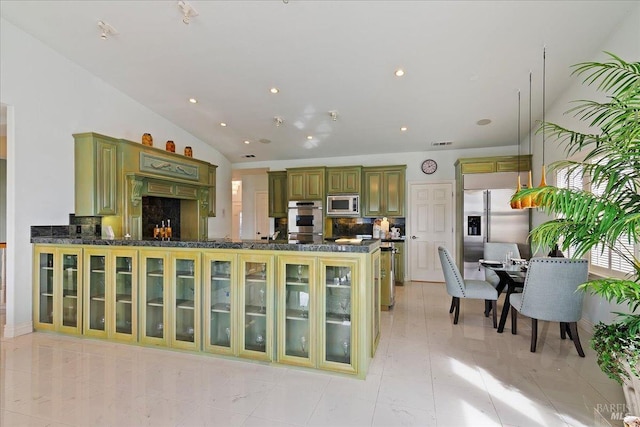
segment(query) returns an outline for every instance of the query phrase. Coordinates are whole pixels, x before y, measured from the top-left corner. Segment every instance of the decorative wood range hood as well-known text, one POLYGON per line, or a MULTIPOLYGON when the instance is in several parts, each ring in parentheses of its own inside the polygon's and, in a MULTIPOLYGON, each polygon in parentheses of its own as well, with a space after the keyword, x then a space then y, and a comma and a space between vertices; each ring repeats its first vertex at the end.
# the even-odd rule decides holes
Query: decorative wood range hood
POLYGON ((75 141, 75 216, 102 216, 102 230, 110 226, 119 237, 129 234, 135 241, 143 238, 143 197, 150 196, 180 200, 180 227, 182 240, 206 240, 208 217, 215 216, 216 165, 126 140, 113 138, 95 133, 73 134, 75 141))

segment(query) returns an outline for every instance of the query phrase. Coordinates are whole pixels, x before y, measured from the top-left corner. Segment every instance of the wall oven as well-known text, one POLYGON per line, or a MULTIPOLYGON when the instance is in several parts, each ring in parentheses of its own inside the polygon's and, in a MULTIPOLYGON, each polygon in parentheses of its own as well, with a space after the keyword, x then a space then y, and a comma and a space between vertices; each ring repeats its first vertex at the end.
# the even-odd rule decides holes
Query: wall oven
POLYGON ((321 201, 290 201, 288 205, 288 239, 290 243, 318 243, 323 241, 323 207, 321 201))
POLYGON ((327 216, 353 217, 360 217, 360 210, 359 195, 331 195, 327 197, 327 216))

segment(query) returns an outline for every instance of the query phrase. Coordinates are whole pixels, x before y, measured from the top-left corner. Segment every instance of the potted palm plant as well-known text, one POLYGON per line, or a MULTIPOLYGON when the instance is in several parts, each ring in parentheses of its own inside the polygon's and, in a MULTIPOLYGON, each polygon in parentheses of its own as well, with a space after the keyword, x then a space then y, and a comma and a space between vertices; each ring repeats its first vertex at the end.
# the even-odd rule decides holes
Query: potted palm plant
POLYGON ((578 188, 561 188, 546 186, 522 190, 514 195, 514 201, 529 196, 535 201, 540 209, 556 218, 538 225, 531 231, 531 240, 536 246, 551 247, 558 243, 565 252, 571 247, 574 257, 581 257, 589 251, 607 249, 633 268, 626 276, 598 278, 582 285, 581 289, 628 308, 626 313, 620 313, 612 325, 601 324, 596 325, 590 346, 597 352, 599 366, 610 377, 623 385, 629 413, 640 416, 640 289, 640 260, 631 248, 638 243, 640 232, 640 62, 628 62, 608 52, 607 62, 587 62, 574 65, 572 75, 582 77, 585 85, 594 85, 609 96, 606 102, 578 101, 578 105, 568 111, 596 132, 592 134, 571 130, 557 124, 542 122, 539 131, 565 145, 568 157, 581 157, 580 161, 564 160, 549 165, 552 170, 567 169, 568 173, 581 174, 591 182, 591 187, 600 189, 597 194, 578 188))

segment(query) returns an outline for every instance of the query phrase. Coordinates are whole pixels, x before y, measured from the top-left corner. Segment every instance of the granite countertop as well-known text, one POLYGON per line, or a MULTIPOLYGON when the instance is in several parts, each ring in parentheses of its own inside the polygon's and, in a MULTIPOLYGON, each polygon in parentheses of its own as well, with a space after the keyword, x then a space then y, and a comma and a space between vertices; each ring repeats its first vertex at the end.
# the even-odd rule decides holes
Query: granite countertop
POLYGON ((380 247, 380 239, 363 240, 359 243, 341 244, 331 242, 302 244, 290 243, 286 240, 243 240, 213 239, 204 241, 154 240, 106 239, 95 237, 53 236, 35 236, 31 238, 31 243, 38 244, 79 245, 114 246, 156 247, 179 248, 224 249, 244 249, 286 251, 325 252, 369 253, 380 247))

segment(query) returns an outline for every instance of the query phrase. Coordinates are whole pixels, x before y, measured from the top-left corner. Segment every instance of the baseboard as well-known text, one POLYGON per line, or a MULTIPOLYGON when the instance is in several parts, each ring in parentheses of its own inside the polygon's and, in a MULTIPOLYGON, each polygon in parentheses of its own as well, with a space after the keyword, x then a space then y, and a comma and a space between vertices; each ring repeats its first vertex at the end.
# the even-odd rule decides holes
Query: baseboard
POLYGON ((16 325, 12 325, 6 324, 4 328, 4 338, 13 338, 18 336, 23 335, 29 334, 33 332, 33 324, 32 320, 27 322, 24 322, 16 325))
POLYGON ((594 324, 587 320, 583 318, 578 322, 578 326, 584 330, 591 334, 593 334, 594 326, 594 324))

